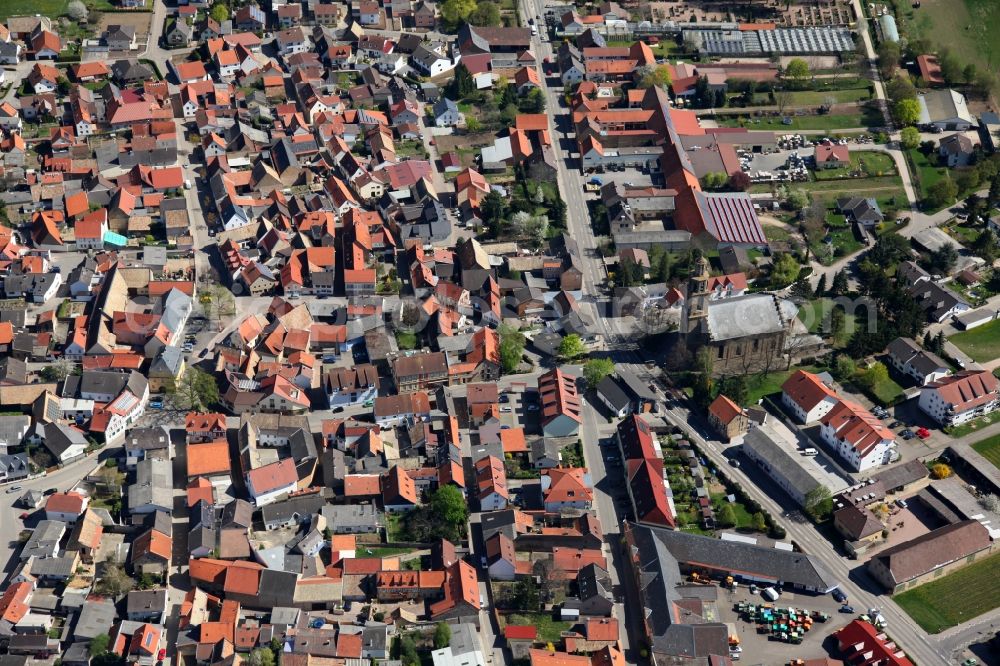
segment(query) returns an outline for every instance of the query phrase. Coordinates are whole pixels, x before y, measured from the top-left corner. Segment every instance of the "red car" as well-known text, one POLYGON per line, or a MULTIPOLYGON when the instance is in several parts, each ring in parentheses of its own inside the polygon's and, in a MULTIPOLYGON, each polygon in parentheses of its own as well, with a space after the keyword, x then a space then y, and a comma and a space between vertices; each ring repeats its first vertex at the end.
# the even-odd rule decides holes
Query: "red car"
POLYGON ((159 651, 157 659, 160 661, 164 660, 166 655, 166 649, 162 647, 159 651))
POLYGON ((916 434, 921 439, 925 439, 929 437, 931 433, 928 429, 922 427, 917 429, 916 434))

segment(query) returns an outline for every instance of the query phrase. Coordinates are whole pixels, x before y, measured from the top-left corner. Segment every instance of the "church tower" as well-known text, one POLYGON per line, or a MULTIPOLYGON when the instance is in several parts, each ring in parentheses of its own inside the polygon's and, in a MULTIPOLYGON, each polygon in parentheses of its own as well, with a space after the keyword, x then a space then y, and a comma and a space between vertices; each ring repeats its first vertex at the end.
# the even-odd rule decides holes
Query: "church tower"
POLYGON ((709 262, 704 256, 699 256, 695 262, 689 281, 686 301, 687 311, 685 319, 686 325, 686 332, 690 334, 698 332, 708 314, 709 294, 708 286, 709 278, 709 262))

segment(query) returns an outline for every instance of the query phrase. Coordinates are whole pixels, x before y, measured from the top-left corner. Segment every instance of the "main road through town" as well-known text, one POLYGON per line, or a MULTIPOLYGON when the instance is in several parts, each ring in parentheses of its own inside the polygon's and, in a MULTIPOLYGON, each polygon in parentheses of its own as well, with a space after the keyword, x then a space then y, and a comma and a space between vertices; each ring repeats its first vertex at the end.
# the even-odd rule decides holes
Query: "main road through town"
MULTIPOLYGON (((644 377, 641 355, 611 325, 599 298, 605 275, 583 195, 584 178, 576 165, 576 146, 567 109, 563 107, 561 81, 557 78, 549 79, 541 69, 540 78, 544 81, 551 136, 556 157, 558 186, 567 205, 567 223, 569 234, 578 243, 583 265, 583 297, 581 301, 607 342, 609 355, 619 364, 627 364, 644 377)), ((857 563, 843 558, 835 552, 831 544, 806 521, 784 520, 788 536, 825 566, 839 581, 843 590, 857 608, 877 607, 889 623, 887 633, 902 646, 918 665, 927 666, 949 663, 947 656, 908 616, 887 597, 873 593, 874 586, 857 563)), ((581 431, 586 461, 594 477, 594 485, 598 490, 595 505, 612 549, 616 554, 615 563, 619 579, 625 574, 618 551, 619 518, 612 496, 599 488, 607 488, 605 461, 598 444, 603 427, 594 409, 588 405, 584 413, 584 426, 581 431)), ((535 19, 541 33, 532 40, 538 66, 547 58, 555 62, 552 44, 544 38, 544 0, 519 0, 522 22, 535 19)), ((692 416, 685 408, 676 407, 668 412, 668 418, 686 431, 718 467, 727 465, 721 442, 706 440, 689 425, 692 416)), ((779 503, 764 493, 739 469, 731 468, 731 472, 750 494, 775 517, 783 516, 785 510, 779 503)), ((629 615, 618 614, 632 632, 643 626, 640 616, 631 617, 638 609, 635 600, 627 600, 624 609, 629 615)), ((632 634, 632 644, 636 646, 643 637, 632 634)), ((633 664, 638 656, 630 653, 626 655, 633 664)))

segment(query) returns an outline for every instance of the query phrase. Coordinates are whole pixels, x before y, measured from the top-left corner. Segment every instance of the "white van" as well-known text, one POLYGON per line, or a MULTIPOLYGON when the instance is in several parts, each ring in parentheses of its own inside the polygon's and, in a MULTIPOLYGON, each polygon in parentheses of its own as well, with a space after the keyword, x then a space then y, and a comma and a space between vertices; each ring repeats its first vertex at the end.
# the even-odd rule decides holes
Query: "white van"
POLYGON ((773 602, 777 601, 780 595, 775 589, 771 587, 766 587, 761 592, 762 596, 769 601, 773 602))
POLYGON ((532 24, 530 27, 532 36, 537 36, 538 34, 538 30, 537 26, 532 24))
POLYGON ((818 456, 818 450, 814 448, 810 447, 802 450, 801 454, 804 456, 818 456))

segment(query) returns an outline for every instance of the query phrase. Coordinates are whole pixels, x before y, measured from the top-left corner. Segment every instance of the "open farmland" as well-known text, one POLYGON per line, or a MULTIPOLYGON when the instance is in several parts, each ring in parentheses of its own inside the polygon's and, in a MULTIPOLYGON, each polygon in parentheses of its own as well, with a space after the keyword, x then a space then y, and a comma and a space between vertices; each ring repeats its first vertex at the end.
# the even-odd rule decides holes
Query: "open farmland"
POLYGON ((899 3, 906 8, 902 29, 916 36, 928 39, 937 47, 947 47, 964 63, 973 63, 981 70, 995 71, 1000 61, 1000 33, 996 28, 1000 21, 1000 4, 994 0, 925 0, 918 9, 911 9, 909 2, 899 3))
POLYGON ((995 554, 948 575, 895 596, 894 601, 914 619, 928 633, 937 633, 967 621, 1000 606, 1000 554, 995 554))

